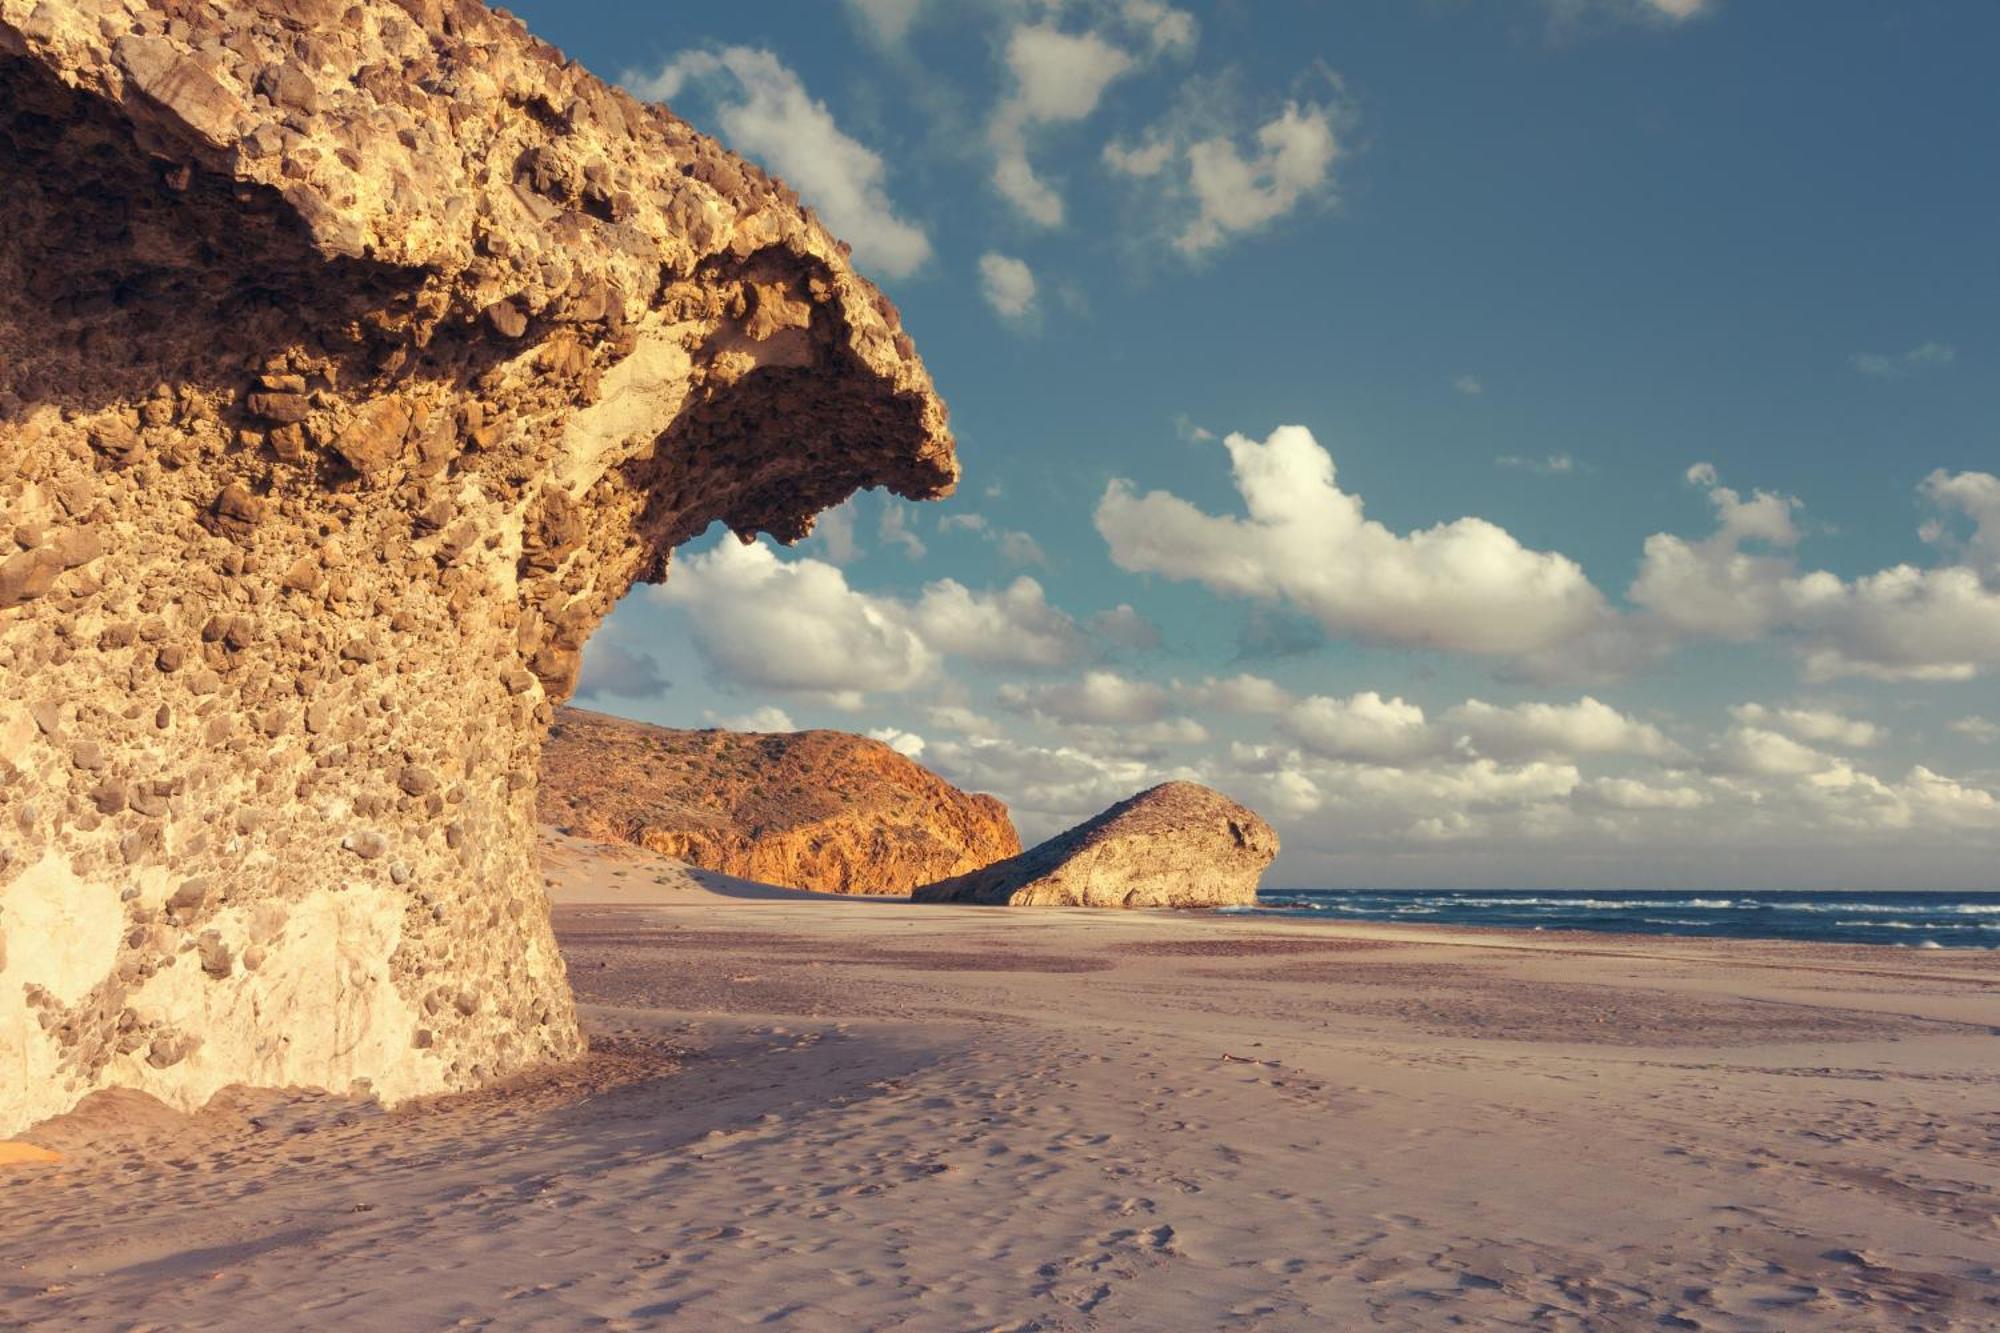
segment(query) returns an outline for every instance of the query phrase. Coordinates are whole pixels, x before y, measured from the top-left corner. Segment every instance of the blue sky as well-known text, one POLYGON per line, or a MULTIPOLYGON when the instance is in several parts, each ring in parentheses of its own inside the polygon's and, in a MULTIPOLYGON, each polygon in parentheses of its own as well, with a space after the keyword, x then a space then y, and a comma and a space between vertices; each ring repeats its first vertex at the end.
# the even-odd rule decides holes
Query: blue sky
POLYGON ((1376 886, 1994 887, 2000 880, 2000 406, 1997 233, 2000 9, 1967 3, 1709 0, 1411 0, 1407 3, 934 0, 693 7, 520 2, 529 26, 602 75, 658 99, 798 187, 896 301, 953 413, 966 479, 953 500, 919 506, 864 493, 797 548, 741 547, 716 530, 683 551, 665 588, 636 590, 586 650, 586 705, 672 725, 832 726, 881 734, 959 783, 1001 795, 1032 839, 1170 775, 1209 781, 1267 813, 1286 842, 1275 883, 1376 886))

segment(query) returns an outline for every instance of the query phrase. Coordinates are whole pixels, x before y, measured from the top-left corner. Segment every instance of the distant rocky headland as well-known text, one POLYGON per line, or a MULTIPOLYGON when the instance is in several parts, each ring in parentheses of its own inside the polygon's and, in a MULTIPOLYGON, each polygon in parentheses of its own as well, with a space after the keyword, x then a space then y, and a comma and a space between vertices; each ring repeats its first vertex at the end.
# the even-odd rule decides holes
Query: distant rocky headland
POLYGON ((0 654, 0 1094, 0 1135, 109 1085, 137 1088, 187 1108, 232 1082, 371 1090, 388 1100, 474 1085, 582 1049, 534 858, 539 747, 592 628, 634 581, 664 579, 673 547, 714 523, 795 540, 825 507, 868 485, 923 499, 948 493, 958 475, 945 411, 894 310, 790 191, 669 115, 602 84, 504 15, 470 0, 241 0, 223 5, 0 1, 0 654))
POLYGON ((841 894, 906 895, 920 884, 969 871, 1017 854, 1021 846, 1004 804, 992 796, 966 794, 881 742, 833 730, 769 733, 668 729, 568 708, 559 710, 544 750, 541 819, 568 832, 633 843, 705 868, 777 885, 841 894))
POLYGON ((1280 850, 1276 832, 1252 811, 1216 791, 1192 782, 1176 781, 1155 786, 1008 860, 919 888, 914 896, 921 901, 978 903, 996 905, 1131 908, 1175 908, 1254 905, 1259 878, 1280 850))

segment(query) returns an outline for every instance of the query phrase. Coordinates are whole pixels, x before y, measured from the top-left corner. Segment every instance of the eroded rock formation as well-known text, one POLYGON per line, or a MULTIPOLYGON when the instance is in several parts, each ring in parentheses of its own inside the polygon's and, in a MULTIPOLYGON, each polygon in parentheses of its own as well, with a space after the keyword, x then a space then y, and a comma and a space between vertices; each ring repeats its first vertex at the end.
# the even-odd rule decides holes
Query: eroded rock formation
POLYGON ((772 884, 838 894, 906 895, 918 885, 987 865, 1021 851, 1005 805, 992 796, 966 794, 881 742, 842 732, 751 733, 654 727, 576 709, 562 709, 544 748, 540 808, 543 821, 585 836, 633 843, 701 867, 772 884))
POLYGON ((913 895, 919 901, 980 903, 1000 905, 1135 908, 1196 908, 1254 904, 1258 880, 1280 849, 1276 832, 1254 812, 1206 786, 1177 780, 1151 788, 1011 859, 918 888, 913 895))
POLYGON ((893 310, 791 193, 668 115, 604 86, 507 18, 468 0, 0 0, 0 681, 0 1134, 112 1084, 193 1106, 229 1082, 368 1088, 390 1100, 467 1085, 578 1051, 581 1044, 532 859, 538 746, 592 627, 634 580, 664 578, 671 548, 715 521, 797 539, 817 511, 864 485, 935 497, 957 474, 943 409, 893 310))

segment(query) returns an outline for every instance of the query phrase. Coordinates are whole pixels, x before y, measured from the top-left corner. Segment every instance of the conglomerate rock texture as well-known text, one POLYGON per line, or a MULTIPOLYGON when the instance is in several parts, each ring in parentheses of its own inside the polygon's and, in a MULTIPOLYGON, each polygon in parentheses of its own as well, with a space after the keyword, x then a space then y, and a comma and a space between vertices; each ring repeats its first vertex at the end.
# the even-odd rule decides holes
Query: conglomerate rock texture
POLYGON ((965 793, 878 740, 827 729, 777 734, 668 729, 567 708, 559 711, 544 750, 540 805, 542 821, 585 836, 633 843, 697 866, 768 883, 835 894, 906 895, 919 884, 968 871, 1017 854, 1021 846, 1005 805, 991 795, 965 793))
POLYGON ((1279 850, 1276 832, 1251 810, 1207 787, 1178 780, 1150 788, 1009 860, 918 888, 913 895, 919 901, 980 903, 997 905, 1132 908, 1199 908, 1255 904, 1258 881, 1279 850))
POLYGON ((388 1100, 462 1087, 581 1049, 534 862, 536 758, 554 704, 571 690, 584 637, 634 580, 664 578, 671 548, 715 521, 795 540, 818 510, 869 484, 924 498, 948 492, 957 471, 943 409, 892 308, 790 192, 657 107, 642 107, 474 0, 0 0, 0 866, 0 1135, 106 1085, 132 1086, 187 1107, 232 1082, 371 1090, 388 1100))

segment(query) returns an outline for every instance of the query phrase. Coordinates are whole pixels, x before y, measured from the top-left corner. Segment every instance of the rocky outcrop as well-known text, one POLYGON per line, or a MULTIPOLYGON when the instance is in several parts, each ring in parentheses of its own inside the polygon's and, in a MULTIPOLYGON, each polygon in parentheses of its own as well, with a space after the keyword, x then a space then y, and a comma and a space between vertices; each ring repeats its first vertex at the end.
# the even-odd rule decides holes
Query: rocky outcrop
POLYGON ((0 0, 0 655, 0 1134, 112 1084, 190 1106, 233 1081, 371 1090, 389 1100, 469 1085, 581 1049, 533 858, 538 748, 591 628, 634 581, 664 578, 672 548, 714 521, 795 540, 820 509, 869 484, 921 499, 947 492, 957 473, 943 408, 890 306, 790 192, 666 113, 606 87, 504 16, 469 0, 0 0))
POLYGON ((834 730, 770 733, 667 729, 568 708, 559 711, 544 750, 540 808, 543 821, 575 834, 632 843, 704 868, 772 884, 838 894, 906 895, 918 885, 981 867, 1021 851, 1005 805, 992 796, 966 794, 881 742, 834 730))
POLYGON ((1202 908, 1254 904, 1258 880, 1280 849, 1275 831, 1254 812, 1207 787, 1177 780, 1151 788, 1011 859, 918 888, 912 896, 920 901, 1005 905, 1134 908, 1202 908))

